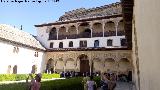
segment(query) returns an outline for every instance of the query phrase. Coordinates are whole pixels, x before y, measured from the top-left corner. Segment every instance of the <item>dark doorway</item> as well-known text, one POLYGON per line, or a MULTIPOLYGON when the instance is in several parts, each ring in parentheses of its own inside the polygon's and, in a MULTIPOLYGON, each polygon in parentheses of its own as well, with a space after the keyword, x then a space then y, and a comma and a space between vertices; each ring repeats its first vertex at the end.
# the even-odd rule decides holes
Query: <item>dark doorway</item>
POLYGON ((87 73, 88 72, 89 74, 90 70, 90 69, 88 57, 87 55, 82 54, 82 56, 81 54, 79 58, 80 60, 80 72, 83 73, 87 73))
POLYGON ((13 68, 13 74, 17 74, 17 66, 16 64, 13 68))
POLYGON ((32 68, 31 73, 35 74, 37 70, 37 69, 36 65, 33 65, 32 68))

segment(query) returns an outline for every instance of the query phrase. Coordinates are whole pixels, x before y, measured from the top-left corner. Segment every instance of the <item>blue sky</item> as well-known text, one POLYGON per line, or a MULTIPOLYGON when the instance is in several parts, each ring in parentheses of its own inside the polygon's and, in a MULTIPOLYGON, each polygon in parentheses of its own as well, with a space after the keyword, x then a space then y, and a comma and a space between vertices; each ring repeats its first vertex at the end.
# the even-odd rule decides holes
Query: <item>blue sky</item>
MULTIPOLYGON (((40 0, 43 2, 41 3, 35 2, 31 2, 32 0, 28 0, 29 2, 25 3, 25 2, 20 3, 16 2, 11 2, 11 0, 7 0, 9 1, 8 3, 3 1, 3 2, 0 2, 0 23, 3 24, 8 24, 14 26, 18 28, 20 28, 21 25, 23 25, 23 30, 30 33, 34 35, 36 35, 36 28, 33 26, 35 25, 43 23, 53 22, 57 20, 58 20, 58 18, 66 12, 71 10, 84 7, 85 8, 89 8, 106 5, 107 4, 116 3, 114 2, 118 2, 121 0, 59 0, 59 2, 54 2, 51 0, 48 1, 50 2, 44 2, 44 0, 40 0)), ((25 0, 21 0, 23 1, 25 0)))

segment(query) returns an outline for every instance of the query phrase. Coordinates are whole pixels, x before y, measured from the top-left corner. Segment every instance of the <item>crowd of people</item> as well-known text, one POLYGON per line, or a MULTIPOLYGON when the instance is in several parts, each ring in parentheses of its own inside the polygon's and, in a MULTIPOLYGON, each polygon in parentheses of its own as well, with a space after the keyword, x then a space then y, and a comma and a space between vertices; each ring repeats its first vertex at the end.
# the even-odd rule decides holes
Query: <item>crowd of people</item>
POLYGON ((38 75, 37 73, 35 77, 31 76, 33 75, 31 74, 30 73, 26 80, 27 86, 27 90, 40 90, 41 82, 42 75, 39 73, 38 75), (28 82, 29 78, 31 78, 31 82, 28 82))
MULTIPOLYGON (((62 72, 61 71, 60 76, 66 78, 76 77, 83 76, 83 78, 82 82, 84 86, 84 90, 97 90, 97 83, 96 85, 96 83, 93 79, 94 76, 100 76, 101 78, 100 83, 100 87, 98 87, 99 88, 98 90, 114 90, 116 86, 116 81, 118 80, 122 80, 120 79, 127 81, 131 79, 128 77, 130 79, 127 79, 127 76, 122 74, 123 75, 116 75, 116 73, 102 73, 98 72, 94 73, 91 74, 87 72, 83 73, 71 71, 70 72, 68 71, 66 72, 62 72)), ((26 80, 27 84, 27 90, 39 90, 41 85, 41 76, 42 78, 41 74, 36 74, 35 78, 33 78, 32 74, 29 74, 29 75, 26 80), (30 84, 28 81, 28 80, 30 76, 31 80, 30 84)))
MULTIPOLYGON (((99 76, 101 76, 100 85, 99 89, 102 90, 114 90, 116 86, 116 82, 117 78, 116 79, 116 74, 112 73, 113 74, 106 73, 104 73, 99 76)), ((84 86, 84 90, 97 90, 97 85, 95 81, 93 80, 93 76, 91 75, 92 76, 88 76, 84 77, 82 83, 83 81, 84 86)))

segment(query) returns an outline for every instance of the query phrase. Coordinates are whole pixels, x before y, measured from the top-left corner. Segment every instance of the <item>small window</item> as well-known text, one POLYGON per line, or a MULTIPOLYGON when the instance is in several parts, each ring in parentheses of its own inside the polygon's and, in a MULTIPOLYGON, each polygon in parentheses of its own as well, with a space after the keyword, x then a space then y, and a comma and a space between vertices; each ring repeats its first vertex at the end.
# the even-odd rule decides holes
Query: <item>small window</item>
POLYGON ((87 41, 80 41, 80 47, 87 47, 87 41))
POLYGON ((126 39, 121 39, 121 46, 127 46, 127 44, 126 41, 127 43, 126 39))
POLYGON ((50 48, 53 48, 53 43, 50 43, 50 48))
POLYGON ((73 47, 73 42, 71 40, 69 43, 69 47, 73 47))
POLYGON ((13 53, 18 53, 19 52, 19 48, 18 47, 14 47, 13 49, 13 53))
POLYGON ((107 39, 107 46, 113 46, 113 40, 109 39, 108 41, 107 39))
POLYGON ((37 57, 38 57, 38 52, 35 52, 34 56, 37 57))
POLYGON ((94 47, 99 47, 99 40, 95 40, 94 43, 94 47))
POLYGON ((59 48, 63 48, 63 42, 60 42, 59 44, 59 48))

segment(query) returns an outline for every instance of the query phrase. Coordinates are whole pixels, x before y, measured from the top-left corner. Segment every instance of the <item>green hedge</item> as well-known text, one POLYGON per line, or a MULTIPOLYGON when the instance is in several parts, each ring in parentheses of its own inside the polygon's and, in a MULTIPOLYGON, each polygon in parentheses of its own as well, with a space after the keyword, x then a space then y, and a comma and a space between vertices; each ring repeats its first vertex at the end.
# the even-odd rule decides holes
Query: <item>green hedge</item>
MULTIPOLYGON (((80 77, 76 78, 72 78, 66 79, 57 80, 47 81, 43 81, 41 82, 41 86, 40 90, 83 90, 82 78, 80 77)), ((26 83, 16 83, 12 84, 4 84, 0 85, 0 90, 26 90, 26 83)), ((99 87, 100 78, 99 77, 95 77, 94 79, 96 82, 99 87)))
MULTIPOLYGON (((28 74, 0 74, 0 81, 16 81, 25 80, 28 76, 28 74)), ((42 74, 42 79, 49 79, 56 78, 60 78, 60 75, 58 74, 42 74)), ((35 76, 34 74, 33 76, 35 76)))
POLYGON ((41 90, 83 90, 83 86, 81 82, 82 82, 82 78, 72 78, 68 79, 58 80, 50 81, 46 81, 42 82, 41 86, 41 90))

